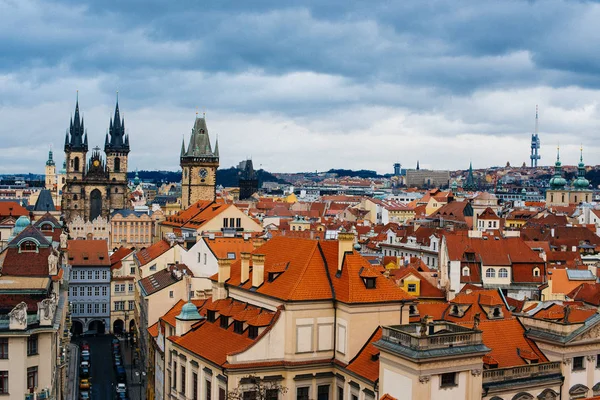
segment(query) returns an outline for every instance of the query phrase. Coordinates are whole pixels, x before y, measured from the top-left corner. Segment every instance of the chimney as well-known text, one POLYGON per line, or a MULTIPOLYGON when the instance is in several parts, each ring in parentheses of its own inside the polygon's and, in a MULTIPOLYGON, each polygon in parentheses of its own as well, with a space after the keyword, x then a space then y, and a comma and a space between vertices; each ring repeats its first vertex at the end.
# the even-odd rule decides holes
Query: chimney
POLYGON ((219 259, 217 260, 218 264, 218 281, 219 283, 223 283, 227 281, 230 277, 231 269, 231 260, 229 259, 219 259))
POLYGON ((265 254, 252 254, 253 273, 252 278, 252 287, 259 287, 264 281, 264 274, 265 254))
POLYGON ((241 283, 248 281, 249 277, 250 264, 251 254, 246 252, 242 252, 241 255, 241 283))
POLYGON ((337 270, 341 272, 344 256, 346 252, 352 252, 353 250, 354 239, 355 237, 353 233, 349 232, 338 232, 338 266, 337 270))
POLYGON ((256 249, 263 245, 265 242, 266 241, 262 238, 257 238, 253 240, 253 245, 255 250, 256 249))

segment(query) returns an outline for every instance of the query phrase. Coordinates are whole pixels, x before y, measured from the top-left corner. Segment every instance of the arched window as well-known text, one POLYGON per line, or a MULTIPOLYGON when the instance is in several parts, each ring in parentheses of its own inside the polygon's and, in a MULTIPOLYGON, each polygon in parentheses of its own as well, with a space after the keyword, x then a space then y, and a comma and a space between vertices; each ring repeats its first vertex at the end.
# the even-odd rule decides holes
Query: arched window
POLYGON ((489 278, 495 278, 496 274, 494 269, 493 268, 490 268, 486 269, 486 277, 489 278))
POLYGON ((505 268, 500 268, 498 275, 501 278, 507 278, 508 276, 508 270, 505 268))
POLYGON ((78 200, 78 195, 76 194, 73 195, 73 200, 78 200))
POLYGON ((24 241, 20 246, 21 253, 22 252, 35 252, 37 251, 37 247, 35 243, 32 241, 24 241))
POLYGON ((463 267, 462 272, 462 276, 470 276, 470 269, 467 267, 463 267))
POLYGON ((562 202, 563 204, 565 201, 565 195, 563 192, 561 196, 562 202))
POLYGON ((539 277, 540 275, 540 269, 537 267, 536 266, 533 270, 533 276, 535 277, 539 277))
POLYGON ((74 171, 79 171, 80 167, 80 162, 79 157, 75 157, 74 162, 74 171))
POLYGON ((501 313, 500 309, 499 307, 495 307, 493 310, 493 317, 497 318, 502 316, 501 313))
POLYGON ((121 167, 120 158, 118 157, 116 157, 114 161, 114 172, 120 172, 121 167))
POLYGON ((115 188, 115 193, 118 193, 118 188, 115 188))

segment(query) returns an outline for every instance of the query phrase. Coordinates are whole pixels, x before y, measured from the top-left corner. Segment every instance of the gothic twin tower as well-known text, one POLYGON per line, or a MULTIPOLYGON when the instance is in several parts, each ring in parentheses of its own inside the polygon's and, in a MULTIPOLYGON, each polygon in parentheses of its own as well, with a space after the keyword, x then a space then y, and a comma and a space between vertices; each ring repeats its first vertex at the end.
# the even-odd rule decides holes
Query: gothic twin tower
MULTIPOLYGON (((66 169, 66 179, 62 195, 61 208, 65 219, 68 223, 78 216, 87 221, 92 221, 98 217, 108 218, 113 210, 124 209, 128 207, 129 192, 127 175, 128 165, 128 155, 130 151, 129 136, 125 132, 125 124, 119 110, 118 100, 106 134, 103 159, 99 146, 93 149, 91 157, 87 160, 88 146, 88 137, 83 118, 80 114, 79 104, 77 99, 74 115, 67 130, 64 145, 66 169)), ((182 169, 182 187, 181 208, 185 209, 199 200, 214 201, 216 194, 216 171, 219 165, 218 140, 212 150, 205 118, 196 116, 188 147, 183 142, 179 161, 182 169)))

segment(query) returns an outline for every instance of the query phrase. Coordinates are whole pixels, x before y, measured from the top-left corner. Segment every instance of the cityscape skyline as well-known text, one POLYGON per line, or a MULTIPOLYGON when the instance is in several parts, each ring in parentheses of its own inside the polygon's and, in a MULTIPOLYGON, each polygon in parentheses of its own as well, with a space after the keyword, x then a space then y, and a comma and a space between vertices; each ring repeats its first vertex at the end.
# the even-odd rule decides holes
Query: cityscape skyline
POLYGON ((595 138, 599 126, 597 61, 589 47, 599 33, 594 21, 600 12, 599 4, 562 2, 464 3, 433 7, 413 2, 365 7, 359 3, 313 2, 298 8, 269 1, 249 6, 205 5, 200 9, 192 3, 164 4, 77 3, 76 8, 67 0, 48 2, 26 1, 0 4, 5 63, 0 68, 2 162, 0 173, 25 173, 36 164, 40 173, 50 145, 59 149, 78 89, 92 146, 102 145, 117 89, 132 138, 138 143, 130 161, 136 168, 175 170, 181 135, 189 135, 195 113, 206 111, 209 128, 228 150, 221 155, 224 167, 250 156, 267 170, 277 172, 324 170, 349 166, 388 172, 395 161, 413 167, 418 159, 423 168, 464 169, 471 159, 476 167, 529 164, 530 137, 534 131, 536 103, 540 111, 541 165, 553 165, 556 145, 560 143, 565 164, 576 164, 579 146, 583 144, 588 165, 600 164, 595 138), (44 124, 23 123, 34 116, 44 124))

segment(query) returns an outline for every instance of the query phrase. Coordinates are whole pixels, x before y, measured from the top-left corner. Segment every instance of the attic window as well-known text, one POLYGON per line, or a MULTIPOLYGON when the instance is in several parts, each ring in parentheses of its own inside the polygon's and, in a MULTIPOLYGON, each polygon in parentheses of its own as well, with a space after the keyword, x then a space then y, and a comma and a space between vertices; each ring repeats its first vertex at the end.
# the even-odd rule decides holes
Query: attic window
POLYGON ((366 288, 368 289, 372 289, 376 288, 376 278, 368 277, 367 278, 363 278, 364 283, 366 288))
POLYGON ((535 277, 539 277, 540 275, 540 269, 537 267, 536 266, 533 270, 533 276, 535 277))
POLYGON ((269 272, 268 275, 268 280, 269 282, 273 282, 277 277, 281 275, 281 272, 269 272))
POLYGON ((475 262, 475 254, 470 252, 469 253, 465 253, 465 257, 467 262, 475 262))
POLYGON ((222 328, 227 329, 229 325, 229 317, 221 315, 220 320, 220 325, 222 328))
POLYGON ((207 312, 207 320, 210 322, 214 322, 216 318, 215 317, 215 311, 209 310, 207 312))
POLYGON ((20 247, 21 252, 36 252, 37 250, 37 245, 32 241, 26 241, 22 243, 20 247))
POLYGON ((251 339, 255 339, 258 335, 258 327, 253 326, 249 326, 248 331, 248 337, 251 339))
POLYGON ((235 260, 236 258, 236 253, 234 252, 228 252, 227 255, 227 259, 235 260))
POLYGON ((493 310, 492 317, 495 318, 500 318, 502 317, 502 313, 500 307, 495 307, 493 310))
POLYGON ((467 266, 463 267, 462 272, 462 276, 468 277, 469 275, 470 277, 470 270, 467 266))
POLYGON ((450 314, 456 316, 458 316, 460 313, 459 307, 457 305, 453 305, 455 306, 452 306, 450 314))
POLYGON ((234 321, 234 332, 238 334, 242 334, 244 329, 243 326, 243 322, 241 321, 234 321))
POLYGON ((418 315, 418 313, 417 309, 415 305, 410 305, 409 308, 409 313, 411 316, 414 315, 418 315))

